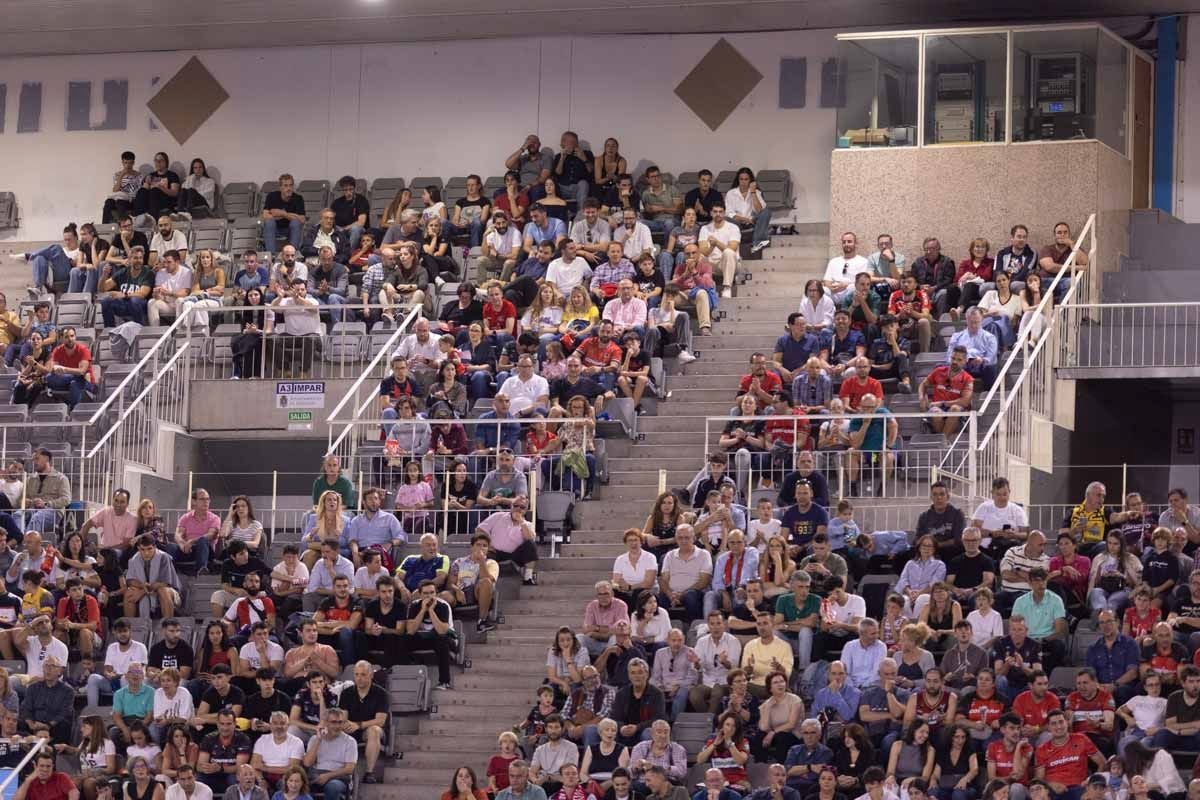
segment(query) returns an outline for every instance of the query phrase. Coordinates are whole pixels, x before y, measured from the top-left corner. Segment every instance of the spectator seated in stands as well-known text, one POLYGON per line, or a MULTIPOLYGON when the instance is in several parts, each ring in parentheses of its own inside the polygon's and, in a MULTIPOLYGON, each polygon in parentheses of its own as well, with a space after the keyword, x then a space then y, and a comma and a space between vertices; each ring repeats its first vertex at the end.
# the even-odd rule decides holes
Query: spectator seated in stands
POLYGON ((803 477, 793 483, 794 504, 789 506, 783 511, 781 523, 780 534, 786 536, 788 544, 788 555, 794 560, 801 558, 810 551, 812 542, 816 535, 827 533, 829 517, 825 508, 814 502, 814 488, 812 483, 803 477))
POLYGON ((312 619, 306 619, 300 625, 300 645, 289 648, 285 653, 283 669, 279 683, 282 690, 293 695, 305 685, 307 677, 312 670, 317 670, 329 680, 336 678, 341 670, 336 651, 328 645, 319 642, 319 633, 317 624, 312 619))
POLYGON ((520 305, 529 305, 543 285, 548 283, 560 298, 569 297, 576 287, 585 287, 592 274, 592 267, 584 255, 579 242, 573 239, 565 239, 562 243, 562 252, 558 258, 554 258, 555 251, 551 243, 546 241, 539 243, 535 255, 522 264, 514 281, 506 287, 506 294, 520 305))
POLYGON ((622 244, 625 259, 631 264, 636 264, 643 255, 649 255, 653 258, 654 246, 650 227, 638 219, 638 214, 631 209, 623 209, 620 224, 614 226, 612 232, 613 242, 622 244))
POLYGON ((278 189, 267 194, 263 202, 263 209, 261 213, 263 243, 267 252, 272 254, 276 252, 278 238, 282 228, 290 246, 298 249, 301 245, 303 225, 306 219, 304 198, 294 191, 295 183, 293 176, 287 173, 280 175, 278 181, 278 189))
MULTIPOLYGON (((284 653, 283 648, 271 639, 275 623, 274 614, 242 627, 246 632, 237 639, 247 640, 241 647, 238 654, 238 669, 237 682, 248 695, 254 691, 256 677, 259 671, 265 668, 281 670, 284 653)), ((250 598, 241 598, 239 605, 248 605, 250 598)), ((247 583, 256 583, 258 575, 254 575, 247 583)))
POLYGON ((120 555, 134 546, 134 540, 138 522, 136 514, 129 511, 130 492, 124 489, 118 489, 114 491, 110 505, 102 508, 83 522, 78 531, 87 540, 88 534, 98 529, 98 544, 101 549, 114 549, 120 555))
POLYGON ((654 233, 668 234, 679 224, 680 216, 683 211, 683 197, 673 185, 664 183, 659 166, 647 166, 644 174, 649 186, 641 192, 641 215, 647 228, 654 233))
MULTIPOLYGON (((85 593, 83 582, 79 577, 72 576, 65 581, 65 596, 58 600, 53 625, 56 636, 73 651, 78 652, 82 660, 90 662, 101 641, 100 634, 100 607, 95 597, 85 593)), ((8 642, 0 643, 0 651, 6 646, 11 656, 12 642, 11 637, 8 642)))
POLYGON ((335 590, 335 578, 345 577, 349 583, 353 581, 355 571, 353 562, 339 553, 338 541, 330 539, 321 542, 321 558, 312 567, 303 600, 305 611, 314 611, 323 600, 333 595, 335 590))
POLYGON ((1006 272, 997 271, 994 277, 995 288, 985 293, 978 306, 984 315, 983 327, 996 337, 1001 349, 1008 349, 1014 345, 1023 310, 1022 297, 1011 290, 1012 281, 1006 272))
POLYGON ((333 578, 332 593, 321 602, 313 618, 318 626, 319 640, 334 647, 338 650, 342 666, 347 666, 355 661, 355 633, 361 624, 363 611, 362 604, 351 592, 351 578, 339 573, 333 578))
POLYGON ((900 392, 907 394, 912 392, 910 358, 912 351, 911 343, 900 335, 898 319, 889 314, 878 317, 881 336, 872 342, 869 349, 871 366, 869 375, 878 379, 898 379, 897 387, 900 392))
MULTIPOLYGON (((20 709, 21 728, 29 734, 46 737, 52 742, 63 743, 69 742, 75 719, 74 703, 75 690, 60 679, 67 664, 66 655, 46 652, 39 664, 41 672, 36 678, 27 671, 26 678, 35 678, 27 683, 20 709)), ((49 639, 48 620, 45 629, 49 639)))
POLYGON ((156 547, 153 538, 146 533, 136 539, 137 555, 130 558, 125 577, 125 590, 122 601, 126 617, 140 616, 150 618, 155 606, 163 619, 173 617, 176 609, 182 604, 181 582, 175 570, 174 563, 170 555, 156 547))
MULTIPOLYGON (((505 379, 497 392, 496 400, 502 397, 508 400, 512 415, 524 417, 547 414, 550 406, 550 393, 548 381, 535 372, 535 361, 531 355, 523 354, 517 359, 515 373, 505 379)), ((499 409, 494 402, 492 410, 499 414, 499 409)), ((488 426, 480 426, 481 431, 488 426)))
POLYGON ((99 706, 101 694, 111 695, 121 686, 131 665, 136 664, 144 666, 148 661, 148 653, 145 644, 132 638, 129 622, 123 618, 117 620, 111 627, 117 639, 108 645, 102 670, 89 675, 87 681, 88 705, 99 706))
MULTIPOLYGON (((777 339, 773 353, 774 369, 778 371, 782 381, 790 386, 802 375, 808 362, 820 353, 821 345, 820 337, 807 329, 804 316, 799 312, 791 312, 787 319, 787 333, 777 339)), ((814 405, 824 405, 823 402, 814 405)))
POLYGON ((42 344, 49 348, 57 344, 58 336, 57 326, 50 319, 52 309, 50 303, 43 301, 36 302, 22 325, 15 312, 6 309, 6 298, 0 292, 0 344, 6 345, 4 352, 4 363, 10 367, 24 363, 33 353, 33 344, 31 338, 34 332, 39 334, 42 344))
MULTIPOLYGON (((991 543, 984 548, 995 559, 1002 559, 1010 548, 1025 541, 1031 535, 1026 512, 1019 504, 1010 502, 1010 488, 1008 480, 1002 476, 993 480, 990 499, 978 505, 971 517, 971 526, 980 529, 983 537, 991 539, 991 543)), ((1027 591, 1029 586, 1022 576, 1005 577, 1003 562, 1001 568, 1002 588, 1006 591, 1027 591)), ((1045 537, 1039 530, 1039 543, 1029 550, 1029 558, 1040 562, 1049 569, 1049 557, 1044 555, 1045 537)), ((1005 603, 997 603, 1007 608, 1013 597, 1004 598, 1005 603)), ((1029 565, 1025 564, 1021 569, 1027 569, 1029 565)))
MULTIPOLYGON (((690 691, 699 679, 697 668, 698 659, 693 649, 684 645, 684 632, 676 628, 671 628, 666 637, 666 646, 658 648, 654 655, 651 682, 663 692, 666 702, 671 704, 670 717, 673 721, 686 710, 690 691)), ((647 596, 648 600, 653 601, 652 596, 647 596)))
POLYGON ((180 251, 172 249, 164 252, 161 257, 161 265, 155 269, 154 286, 147 304, 147 316, 150 326, 160 326, 162 316, 176 317, 179 313, 182 299, 190 294, 193 282, 191 269, 182 265, 180 251))
POLYGON ((559 715, 551 714, 545 721, 546 740, 536 748, 530 761, 529 778, 534 785, 539 786, 551 797, 564 785, 564 774, 568 769, 573 771, 573 778, 577 782, 579 752, 577 746, 563 736, 563 721, 559 715))
POLYGON ((174 538, 174 543, 168 545, 168 551, 176 562, 191 561, 197 574, 204 573, 219 540, 221 521, 219 517, 210 511, 211 498, 207 490, 201 488, 193 489, 191 500, 191 511, 179 518, 174 538))
POLYGON ((306 742, 319 731, 326 719, 328 711, 336 705, 336 696, 330 687, 331 681, 319 670, 310 670, 305 679, 305 685, 296 692, 290 714, 290 732, 306 742))
MULTIPOLYGON (((845 665, 839 659, 830 662, 827 674, 827 685, 817 690, 814 699, 811 713, 833 721, 848 723, 857 718, 862 691, 848 683, 848 677, 845 665)), ((817 720, 808 720, 801 727, 803 746, 810 747, 820 740, 811 737, 812 725, 817 720)), ((828 760, 820 761, 808 761, 809 764, 818 763, 828 763, 833 759, 830 751, 828 760)), ((789 752, 787 758, 789 762, 793 761, 793 753, 789 752)), ((810 770, 811 779, 814 784, 816 777, 810 770)), ((816 732, 820 734, 820 727, 818 722, 816 732)))
POLYGON ((131 745, 130 726, 139 722, 143 727, 148 727, 153 721, 155 689, 144 682, 145 670, 143 663, 133 662, 124 675, 126 683, 114 693, 112 719, 117 732, 113 734, 115 740, 131 745))
POLYGON ((365 766, 364 783, 379 783, 375 770, 382 747, 383 737, 391 716, 389 696, 387 690, 373 682, 373 667, 370 662, 360 660, 353 665, 353 685, 343 688, 338 700, 338 707, 345 712, 347 717, 343 730, 355 739, 356 743, 365 745, 365 766))
MULTIPOLYGON (((1027 635, 1028 630, 1025 618, 1018 614, 1009 618, 1008 635, 999 638, 994 645, 991 656, 997 677, 996 681, 998 691, 1011 701, 1018 697, 1029 687, 1036 683, 1038 675, 1045 676, 1041 662, 1042 656, 1039 644, 1027 635)), ((1048 680, 1039 684, 1035 692, 1039 701, 1048 686, 1048 680)))
POLYGON ((318 257, 321 250, 327 247, 331 249, 333 258, 340 265, 348 262, 352 245, 348 235, 336 225, 336 214, 330 207, 319 211, 319 221, 317 225, 308 227, 299 246, 301 255, 307 258, 318 257))
POLYGON ((707 633, 697 639, 694 651, 698 660, 696 666, 699 671, 698 681, 689 692, 689 707, 698 712, 706 712, 715 716, 729 688, 727 680, 730 672, 740 663, 742 644, 736 637, 727 631, 725 619, 721 612, 715 610, 707 616, 707 633))
POLYGON ((706 619, 714 609, 720 608, 727 613, 737 604, 736 596, 746 586, 747 582, 757 577, 759 557, 757 548, 746 548, 745 535, 740 529, 734 528, 725 539, 725 545, 729 548, 718 556, 714 564, 712 582, 704 597, 704 615, 706 619))
POLYGON ((741 233, 736 223, 726 218, 726 202, 718 201, 713 203, 710 209, 711 221, 701 227, 698 239, 699 252, 709 262, 714 278, 718 277, 724 282, 720 297, 727 298, 732 297, 732 290, 740 260, 739 250, 741 238, 741 233))
POLYGON ((1087 251, 1080 247, 1071 271, 1065 268, 1066 261, 1076 246, 1069 224, 1059 221, 1053 228, 1054 242, 1043 247, 1038 254, 1038 274, 1047 290, 1056 276, 1061 276, 1054 290, 1054 303, 1061 303, 1073 280, 1073 272, 1086 271, 1090 263, 1087 251))
POLYGON ((975 686, 977 676, 982 669, 988 668, 990 664, 988 651, 976 644, 972 640, 973 629, 971 623, 963 618, 954 622, 953 631, 954 642, 944 653, 940 665, 946 685, 952 689, 958 691, 975 686))
POLYGON ((754 173, 748 167, 740 167, 737 173, 736 184, 725 195, 724 202, 728 219, 740 228, 752 228, 751 252, 756 253, 770 246, 770 228, 771 212, 768 208, 755 180, 754 173))
MULTIPOLYGON (((597 305, 604 306, 608 301, 617 296, 620 282, 624 279, 636 280, 636 272, 633 263, 626 257, 620 241, 614 241, 609 243, 606 255, 608 259, 596 265, 592 272, 588 288, 597 305)), ((563 288, 559 285, 560 293, 563 288)))
POLYGON ((399 547, 407 543, 407 535, 395 515, 381 507, 384 500, 384 490, 373 486, 363 492, 363 510, 344 529, 340 542, 340 553, 351 560, 358 567, 362 567, 364 553, 375 552, 381 555, 386 554, 390 564, 392 548, 399 547))
POLYGON ((1017 598, 1013 605, 1013 615, 1022 615, 1028 624, 1029 636, 1041 645, 1043 667, 1050 672, 1062 662, 1066 655, 1065 641, 1069 635, 1065 608, 1059 595, 1046 591, 1047 573, 1044 567, 1035 567, 1029 570, 1029 582, 1031 591, 1017 598))
POLYGON ((329 708, 322 727, 308 742, 303 764, 308 769, 310 781, 313 787, 323 789, 324 800, 346 800, 351 779, 356 768, 358 759, 357 745, 353 737, 345 733, 346 712, 339 708, 329 708))
POLYGON ((976 378, 980 380, 984 389, 990 389, 997 376, 998 343, 996 337, 982 327, 983 316, 977 307, 966 311, 966 327, 951 336, 947 349, 947 364, 951 359, 952 355, 957 347, 965 347, 967 351, 966 371, 976 378))
POLYGON ((410 659, 415 651, 431 650, 435 653, 438 669, 438 689, 450 689, 450 662, 453 633, 452 612, 448 603, 438 598, 436 583, 431 580, 423 580, 409 605, 405 632, 400 641, 400 652, 410 659))
POLYGON ((34 768, 20 784, 13 795, 16 800, 79 800, 81 795, 74 781, 65 773, 56 770, 54 753, 47 750, 43 750, 34 757, 34 768))
POLYGON ((315 299, 320 306, 333 308, 327 315, 335 322, 340 322, 347 318, 345 313, 338 308, 347 303, 349 280, 348 270, 343 263, 334 260, 334 249, 329 246, 321 246, 318 255, 318 264, 309 271, 307 283, 307 292, 310 299, 315 299))
POLYGON ((1082 733, 1072 733, 1067 715, 1062 710, 1052 710, 1047 715, 1047 725, 1049 732, 1047 740, 1037 745, 1034 755, 1035 775, 1037 779, 1045 781, 1050 788, 1050 796, 1056 800, 1080 800, 1084 795, 1084 783, 1088 782, 1089 764, 1097 771, 1105 769, 1105 760, 1092 741, 1082 733))
POLYGON ((76 223, 70 223, 64 228, 61 244, 52 244, 37 251, 12 253, 11 258, 18 262, 27 262, 31 265, 32 281, 26 288, 31 298, 36 299, 43 295, 52 293, 55 283, 67 283, 71 278, 71 273, 84 263, 83 246, 76 223))
POLYGON ((260 736, 254 744, 250 764, 262 777, 268 788, 274 788, 289 770, 299 766, 304 754, 304 742, 288 730, 288 713, 281 710, 270 713, 267 733, 260 736))
POLYGON ((66 325, 58 331, 62 341, 50 352, 49 371, 44 380, 46 388, 52 392, 72 410, 85 396, 90 399, 97 391, 94 375, 92 354, 88 346, 78 342, 75 327, 66 325))
POLYGON ((45 578, 49 578, 52 585, 56 585, 59 579, 66 576, 58 553, 54 548, 43 545, 42 535, 34 529, 25 534, 22 544, 22 550, 14 555, 9 551, 9 566, 5 575, 5 582, 10 592, 23 593, 23 585, 26 573, 32 570, 39 572, 45 578))
MULTIPOLYGON (((161 685, 155 690, 153 705, 153 723, 149 726, 154 742, 166 742, 168 731, 175 726, 186 726, 195 714, 194 701, 188 690, 181 685, 181 672, 173 666, 154 670, 154 677, 161 685)), ((147 667, 148 678, 150 671, 147 667)))
MULTIPOLYGON (((320 488, 319 495, 314 501, 315 511, 304 515, 301 541, 305 548, 302 561, 311 570, 321 556, 323 542, 334 542, 340 551, 340 542, 346 528, 352 520, 344 504, 343 494, 337 490, 320 488)), ((314 486, 314 494, 318 494, 318 488, 326 478, 318 478, 314 486)), ((349 493, 353 499, 353 492, 350 488, 349 493)))
POLYGON ((935 412, 925 422, 933 432, 943 433, 947 441, 952 441, 961 421, 961 417, 949 417, 940 415, 948 412, 953 413, 970 411, 973 391, 973 379, 966 369, 968 354, 966 346, 958 345, 951 349, 949 363, 940 365, 924 378, 918 388, 919 402, 922 410, 935 412))
POLYGON ((297 277, 290 280, 286 293, 282 291, 271 303, 278 319, 282 315, 283 331, 275 335, 274 361, 282 376, 306 378, 311 370, 313 362, 322 351, 322 336, 325 332, 318 310, 321 302, 308 294, 306 281, 297 277))
POLYGON ((932 536, 925 536, 916 542, 916 558, 907 562, 892 590, 905 597, 905 611, 907 615, 915 618, 928 600, 928 596, 934 585, 945 580, 947 565, 937 557, 936 544, 932 536))

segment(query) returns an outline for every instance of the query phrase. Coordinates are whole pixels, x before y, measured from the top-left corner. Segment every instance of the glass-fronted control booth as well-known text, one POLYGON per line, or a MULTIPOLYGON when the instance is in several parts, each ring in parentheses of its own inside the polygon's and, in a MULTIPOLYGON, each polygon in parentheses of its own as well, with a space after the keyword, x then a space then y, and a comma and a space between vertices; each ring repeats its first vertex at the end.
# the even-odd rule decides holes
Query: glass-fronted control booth
POLYGON ((1099 24, 1062 25, 841 34, 838 38, 837 84, 838 88, 837 147, 899 147, 1085 139, 1097 140, 1128 157, 1135 109, 1134 82, 1150 65, 1150 58, 1099 24))

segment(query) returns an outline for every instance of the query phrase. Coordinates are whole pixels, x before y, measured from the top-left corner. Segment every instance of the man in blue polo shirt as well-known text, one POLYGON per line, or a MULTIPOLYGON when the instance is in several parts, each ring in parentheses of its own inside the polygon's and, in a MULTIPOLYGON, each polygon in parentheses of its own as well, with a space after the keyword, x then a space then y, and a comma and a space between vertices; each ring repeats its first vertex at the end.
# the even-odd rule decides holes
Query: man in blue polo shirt
POLYGON ((345 527, 340 541, 341 553, 352 560, 356 568, 362 567, 362 550, 374 547, 390 551, 391 547, 407 544, 407 535, 398 519, 390 511, 380 509, 384 499, 384 491, 376 486, 366 490, 363 495, 364 510, 345 527))
POLYGON ((438 592, 443 589, 449 572, 450 564, 448 557, 438 552, 438 536, 428 533, 421 536, 419 554, 407 556, 396 570, 398 594, 406 604, 416 595, 422 581, 433 581, 438 592))
POLYGON ((808 332, 803 315, 798 312, 791 312, 787 321, 788 333, 780 337, 775 343, 773 359, 784 382, 789 383, 800 374, 809 358, 818 355, 821 349, 820 337, 813 333, 808 332))
POLYGON ((812 540, 819 533, 825 533, 829 519, 826 509, 814 503, 812 485, 808 480, 800 479, 795 485, 795 504, 786 509, 782 518, 781 534, 787 536, 790 553, 795 560, 808 554, 812 540))

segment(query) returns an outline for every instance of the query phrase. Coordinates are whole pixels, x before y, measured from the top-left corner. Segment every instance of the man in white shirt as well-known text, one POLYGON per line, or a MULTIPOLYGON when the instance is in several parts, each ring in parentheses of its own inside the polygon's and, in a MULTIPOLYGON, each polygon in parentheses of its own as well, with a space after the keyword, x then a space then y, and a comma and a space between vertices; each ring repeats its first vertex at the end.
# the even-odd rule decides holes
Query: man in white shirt
POLYGON ((281 672, 284 655, 283 647, 269 639, 271 627, 268 623, 260 621, 252 624, 250 640, 239 649, 239 662, 240 676, 252 684, 258 670, 267 667, 281 672))
POLYGON ((845 591, 845 577, 834 576, 831 590, 828 597, 822 600, 820 626, 814 642, 813 658, 817 660, 832 660, 850 638, 858 635, 858 625, 866 615, 865 598, 845 591))
POLYGON ((269 719, 270 733, 259 738, 254 745, 250 764, 265 777, 270 785, 274 785, 290 767, 298 766, 305 753, 304 744, 301 739, 288 731, 288 715, 282 711, 273 711, 269 719))
POLYGON ((637 213, 632 209, 627 208, 623 210, 622 225, 612 232, 613 240, 622 244, 624 255, 635 264, 643 253, 653 252, 652 234, 648 227, 637 219, 637 213))
POLYGON ((572 238, 564 240, 561 257, 553 260, 548 266, 544 281, 555 286, 561 296, 568 299, 574 287, 581 285, 591 277, 592 269, 589 261, 585 259, 586 254, 577 240, 572 238))
MULTIPOLYGON (((53 657, 61 664, 68 664, 68 649, 66 644, 53 636, 49 617, 42 616, 33 620, 30 626, 34 634, 25 640, 26 669, 25 674, 25 685, 44 679, 43 666, 47 658, 53 657)), ((109 646, 110 651, 117 646, 115 643, 109 646)), ((143 656, 143 663, 147 660, 143 656)))
POLYGON ((484 237, 481 248, 482 254, 477 263, 477 281, 481 285, 487 280, 488 272, 499 272, 502 280, 506 281, 519 261, 522 243, 521 232, 510 222, 507 212, 497 209, 491 216, 492 224, 484 237))
POLYGON ((430 384, 437 362, 442 358, 437 339, 431 335, 429 321, 423 318, 414 322, 414 333, 404 338, 393 355, 402 357, 406 360, 413 376, 424 389, 430 384))
POLYGON ((703 617, 703 596, 712 580, 713 562, 709 551, 695 546, 695 532, 691 525, 681 524, 676 529, 677 548, 670 551, 664 556, 659 577, 660 592, 658 601, 660 606, 667 609, 682 606, 685 610, 684 619, 689 623, 703 617))
POLYGON ((841 237, 842 254, 829 260, 822 283, 832 293, 835 303, 841 303, 844 298, 854 290, 855 277, 861 272, 871 274, 872 270, 867 258, 857 253, 857 238, 854 232, 844 232, 841 237))
POLYGON ((157 231, 151 239, 149 251, 147 255, 147 264, 153 268, 157 268, 159 259, 169 251, 178 251, 180 262, 185 262, 188 256, 187 247, 187 237, 181 232, 173 228, 173 223, 169 215, 164 215, 157 220, 157 231))
POLYGON ((723 282, 722 297, 730 299, 739 261, 740 231, 737 225, 725 219, 725 207, 723 201, 716 201, 710 210, 712 221, 701 228, 698 239, 701 254, 706 257, 712 266, 715 277, 719 274, 723 282))
POLYGON ((594 266, 602 259, 612 238, 612 232, 608 222, 600 216, 600 202, 594 198, 589 198, 583 203, 582 216, 576 219, 569 231, 569 238, 578 244, 578 255, 594 266))
POLYGON ((693 649, 694 662, 699 674, 699 682, 689 691, 689 705, 695 711, 716 714, 720 709, 721 701, 728 692, 727 676, 730 670, 740 664, 742 647, 740 641, 726 630, 725 616, 719 610, 712 610, 707 617, 707 634, 699 638, 693 649))
POLYGON ((983 536, 981 547, 998 563, 1007 549, 1026 540, 1029 532, 1029 524, 1025 509, 1018 504, 1010 502, 1010 486, 1007 478, 999 477, 993 480, 990 500, 984 501, 975 509, 970 519, 970 527, 978 528, 983 536))
POLYGON ((162 254, 162 267, 156 271, 154 288, 147 306, 148 319, 150 326, 159 326, 162 314, 177 315, 179 306, 179 301, 191 293, 192 285, 192 270, 180 264, 181 256, 180 251, 168 250, 162 254))
POLYGON ((191 764, 184 762, 179 765, 176 770, 176 782, 165 790, 165 800, 213 800, 212 788, 196 780, 195 769, 191 764))
POLYGON ((319 315, 319 301, 307 295, 307 283, 299 278, 293 278, 287 293, 275 298, 271 305, 284 320, 284 331, 276 351, 281 370, 289 374, 298 374, 302 378, 307 377, 313 362, 321 349, 321 336, 325 331, 319 315))
POLYGON ((767 206, 754 178, 753 172, 748 167, 741 167, 737 173, 737 184, 725 194, 725 205, 726 217, 740 227, 753 226, 751 253, 756 253, 770 246, 770 231, 771 213, 767 206))
MULTIPOLYGON (((133 663, 144 665, 148 663, 148 652, 144 643, 132 639, 132 634, 128 621, 123 618, 117 620, 112 627, 117 639, 108 646, 102 670, 89 675, 87 686, 88 705, 99 706, 101 694, 112 694, 123 684, 124 676, 133 663)), ((67 663, 65 658, 62 663, 67 663)))
POLYGON ((532 356, 522 355, 518 360, 516 374, 507 378, 498 391, 497 395, 504 395, 511 400, 510 410, 517 416, 530 416, 534 414, 547 414, 549 407, 549 386, 545 378, 535 373, 532 356))

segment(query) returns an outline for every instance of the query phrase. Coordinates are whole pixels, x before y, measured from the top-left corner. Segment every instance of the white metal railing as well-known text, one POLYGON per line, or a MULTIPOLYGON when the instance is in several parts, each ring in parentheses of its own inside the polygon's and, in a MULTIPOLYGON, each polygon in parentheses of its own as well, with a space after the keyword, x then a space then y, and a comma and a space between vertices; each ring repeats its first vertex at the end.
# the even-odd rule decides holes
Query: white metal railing
POLYGON ((1062 340, 1056 356, 1056 366, 1067 368, 1138 368, 1143 369, 1200 367, 1200 302, 1110 303, 1095 303, 1082 301, 1069 303, 1057 309, 1061 327, 1079 332, 1073 346, 1062 340))
POLYGON ((8 775, 0 782, 0 797, 8 796, 9 787, 15 781, 19 782, 21 774, 25 769, 37 756, 42 749, 49 746, 50 740, 46 738, 36 738, 28 751, 15 767, 11 768, 8 775))
MULTIPOLYGON (((1029 463, 1032 455, 1032 415, 1053 418, 1055 381, 1054 377, 1055 355, 1061 348, 1076 350, 1080 336, 1079 325, 1064 326, 1059 315, 1052 313, 1054 297, 1065 279, 1071 280, 1059 304, 1069 304, 1078 297, 1090 307, 1099 282, 1093 279, 1096 263, 1095 213, 1088 218, 1060 272, 1043 288, 1041 301, 1027 318, 1036 321, 1024 323, 1008 356, 998 371, 996 380, 976 409, 981 419, 994 412, 993 420, 976 445, 959 448, 965 432, 960 432, 954 447, 948 449, 939 470, 939 477, 962 485, 973 499, 987 496, 993 479, 1007 475, 1013 458, 1029 463), (1080 251, 1087 253, 1089 265, 1076 271, 1075 265, 1080 251), (1012 388, 1006 386, 1010 377, 1014 380, 1012 388)), ((1076 322, 1082 323, 1086 316, 1080 316, 1076 322)))
MULTIPOLYGON (((801 424, 807 420, 810 438, 817 438, 822 425, 848 424, 855 420, 878 420, 881 416, 896 421, 898 428, 902 420, 924 420, 934 417, 959 420, 965 440, 951 442, 933 433, 904 447, 898 431, 896 442, 900 447, 888 448, 891 455, 884 464, 877 454, 849 450, 844 446, 813 451, 816 467, 830 480, 830 493, 842 499, 865 498, 884 500, 927 499, 929 482, 953 476, 940 475, 939 468, 953 447, 965 447, 969 455, 978 433, 978 415, 975 411, 946 413, 916 412, 889 412, 883 415, 855 413, 781 416, 775 415, 741 416, 710 416, 705 418, 705 443, 714 450, 719 449, 719 438, 730 422, 791 422, 793 445, 790 455, 792 463, 800 450, 796 448, 801 424)), ((775 486, 782 478, 782 469, 770 465, 772 450, 749 450, 731 445, 724 449, 729 455, 730 469, 738 472, 739 489, 747 501, 764 477, 775 486)), ((951 485, 952 491, 963 493, 966 486, 951 485)), ((969 470, 973 462, 968 458, 968 472, 964 481, 973 480, 969 470)))

